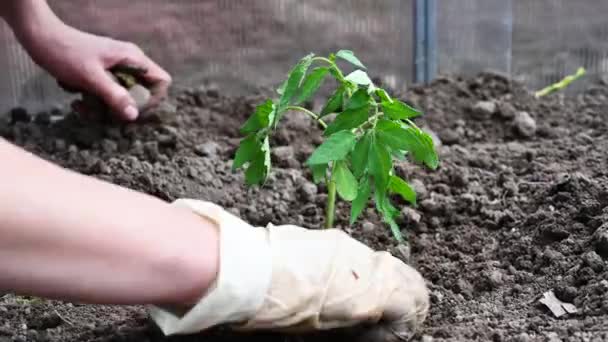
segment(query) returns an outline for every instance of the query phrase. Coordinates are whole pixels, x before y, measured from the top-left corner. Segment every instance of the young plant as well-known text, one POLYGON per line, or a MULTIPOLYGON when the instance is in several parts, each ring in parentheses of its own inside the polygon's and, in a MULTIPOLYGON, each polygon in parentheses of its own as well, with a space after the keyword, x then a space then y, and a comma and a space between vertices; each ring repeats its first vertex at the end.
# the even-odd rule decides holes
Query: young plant
POLYGON ((579 67, 576 73, 565 77, 560 81, 550 85, 540 90, 535 92, 535 97, 538 98, 545 96, 564 89, 570 85, 573 82, 584 76, 586 72, 585 68, 579 67))
POLYGON ((375 208, 390 227, 395 238, 402 243, 404 239, 394 218, 401 212, 391 203, 390 195, 397 194, 412 205, 416 205, 416 192, 407 182, 394 173, 394 159, 409 160, 435 170, 438 166, 438 158, 431 136, 416 126, 412 120, 421 115, 420 111, 391 96, 383 89, 376 86, 365 71, 365 67, 352 51, 342 50, 325 58, 310 54, 301 59, 293 68, 277 91, 278 99, 269 99, 259 105, 240 130, 244 136, 234 158, 233 169, 245 168, 246 183, 250 186, 264 184, 271 170, 270 137, 275 131, 282 117, 291 110, 305 113, 318 123, 323 130, 324 140, 308 158, 305 164, 311 169, 314 183, 325 182, 328 190, 326 207, 325 228, 333 227, 336 197, 351 203, 350 224, 354 224, 372 197, 375 202, 375 208), (318 114, 305 108, 301 105, 312 98, 326 80, 331 78, 336 81, 331 95, 318 114), (356 68, 346 76, 338 65, 337 60, 349 63, 356 68), (330 121, 326 119, 334 113, 336 117, 330 121))

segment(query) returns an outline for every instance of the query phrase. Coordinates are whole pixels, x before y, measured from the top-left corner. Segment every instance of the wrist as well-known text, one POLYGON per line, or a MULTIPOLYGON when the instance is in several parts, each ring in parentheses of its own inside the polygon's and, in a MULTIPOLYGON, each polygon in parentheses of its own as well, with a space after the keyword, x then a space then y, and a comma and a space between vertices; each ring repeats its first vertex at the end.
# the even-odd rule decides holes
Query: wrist
POLYGON ((185 313, 176 313, 171 310, 155 306, 148 308, 151 317, 166 335, 194 333, 221 324, 237 324, 246 322, 254 316, 263 304, 269 289, 272 276, 272 256, 266 229, 255 228, 218 206, 208 202, 185 199, 180 199, 173 204, 184 207, 214 223, 218 229, 219 235, 219 265, 215 282, 211 284, 205 293, 201 293, 196 303, 188 308, 185 313))

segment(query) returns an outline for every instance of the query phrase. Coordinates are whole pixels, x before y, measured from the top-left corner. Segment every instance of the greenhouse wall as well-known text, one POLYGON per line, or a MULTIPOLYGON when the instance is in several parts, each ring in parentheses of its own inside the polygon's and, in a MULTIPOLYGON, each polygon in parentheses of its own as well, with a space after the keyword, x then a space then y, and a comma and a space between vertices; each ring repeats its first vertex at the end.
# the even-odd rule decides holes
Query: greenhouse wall
MULTIPOLYGON (((174 75, 175 89, 212 82, 226 91, 243 94, 258 86, 275 86, 298 59, 309 52, 324 54, 343 48, 354 50, 369 67, 370 73, 396 88, 406 87, 415 81, 415 70, 425 63, 436 63, 437 75, 456 74, 467 76, 488 69, 503 72, 526 83, 532 89, 557 80, 583 66, 587 67, 591 75, 587 80, 594 80, 604 75, 608 67, 608 25, 605 19, 608 8, 607 0, 435 0, 435 25, 437 52, 433 59, 415 64, 415 25, 422 19, 415 16, 414 0, 310 0, 306 1, 286 0, 249 1, 245 0, 168 1, 158 0, 137 1, 51 0, 50 4, 65 21, 83 30, 137 43, 155 60, 174 75)), ((0 63, 5 71, 0 83, 0 114, 15 106, 23 106, 34 111, 65 105, 70 98, 56 86, 55 81, 33 63, 15 40, 7 26, 1 23, 0 39, 4 48, 0 52, 0 63)))

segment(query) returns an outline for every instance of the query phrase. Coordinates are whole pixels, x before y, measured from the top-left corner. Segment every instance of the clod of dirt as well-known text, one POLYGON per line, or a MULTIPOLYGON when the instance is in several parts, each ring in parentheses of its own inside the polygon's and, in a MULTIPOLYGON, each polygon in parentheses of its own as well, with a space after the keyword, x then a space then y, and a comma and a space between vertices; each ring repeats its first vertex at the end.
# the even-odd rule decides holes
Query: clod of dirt
POLYGON ((55 328, 61 325, 62 321, 61 317, 55 312, 46 312, 39 316, 33 316, 28 322, 28 327, 32 329, 42 330, 55 328))
POLYGON ((421 199, 425 199, 428 195, 428 191, 423 181, 419 179, 413 179, 410 183, 410 185, 414 188, 415 192, 416 190, 417 198, 421 199))
POLYGON ((515 118, 517 111, 514 105, 508 102, 502 102, 501 104, 500 102, 498 113, 501 118, 508 120, 515 118))
POLYGON ((406 206, 405 205, 401 211, 401 214, 406 224, 417 224, 421 221, 422 215, 414 209, 410 207, 406 206))
POLYGON ((282 167, 290 167, 294 168, 297 167, 298 163, 297 159, 295 157, 295 152, 293 146, 279 146, 272 149, 271 153, 278 165, 282 167))
POLYGON ((528 138, 534 136, 536 132, 537 128, 536 121, 532 118, 528 112, 522 112, 517 113, 514 119, 514 126, 517 132, 522 136, 528 138))
POLYGON ((585 253, 582 258, 585 264, 596 272, 601 272, 604 268, 604 262, 600 256, 594 251, 592 251, 585 253))
POLYGON ((10 111, 9 116, 10 120, 9 118, 11 124, 14 124, 18 122, 30 122, 32 117, 31 116, 27 111, 26 109, 22 108, 15 108, 10 111))
POLYGON ((598 228, 594 234, 593 237, 597 253, 604 258, 608 258, 608 222, 598 228))
POLYGON ((301 197, 304 202, 314 202, 318 192, 318 188, 316 184, 315 184, 311 182, 305 181, 300 183, 298 187, 298 191, 301 197))
POLYGON ((495 102, 491 101, 478 101, 472 108, 472 113, 475 118, 483 120, 486 120, 490 118, 495 114, 497 110, 497 106, 495 102))

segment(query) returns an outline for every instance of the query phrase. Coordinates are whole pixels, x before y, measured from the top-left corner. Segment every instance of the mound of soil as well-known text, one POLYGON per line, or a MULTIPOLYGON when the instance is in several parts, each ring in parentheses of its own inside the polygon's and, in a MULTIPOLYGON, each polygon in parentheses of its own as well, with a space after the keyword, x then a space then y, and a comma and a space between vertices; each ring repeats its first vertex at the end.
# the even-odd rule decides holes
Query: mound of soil
MULTIPOLYGON (((416 187, 421 201, 417 208, 404 207, 400 221, 411 242, 410 254, 398 247, 371 206, 359 222, 348 227, 349 206, 339 202, 336 225, 372 247, 390 251, 417 267, 428 281, 432 302, 431 315, 416 340, 427 341, 597 341, 608 340, 608 201, 606 152, 608 144, 606 119, 608 88, 600 84, 573 98, 552 96, 538 100, 520 85, 498 74, 484 73, 470 79, 443 78, 426 87, 414 87, 400 97, 426 112, 419 123, 437 134, 442 165, 433 173, 409 163, 399 163, 396 171, 416 187), (576 306, 577 312, 557 318, 538 302, 544 293, 552 290, 559 299, 576 306)), ((272 143, 274 168, 267 187, 251 190, 244 185, 243 173, 230 171, 231 160, 240 138, 238 128, 263 98, 261 93, 250 97, 226 98, 213 89, 194 89, 180 93, 140 123, 125 124, 87 120, 68 113, 44 113, 34 116, 16 108, 0 129, 1 136, 59 165, 170 201, 183 196, 215 201, 254 225, 295 224, 315 229, 322 226, 325 189, 310 182, 310 173, 302 164, 320 140, 320 130, 307 118, 296 113, 286 117, 272 143)), ((0 341, 165 341, 141 307, 93 306, 4 295, 0 300, 0 341)), ((344 335, 295 337, 276 335, 232 336, 211 332, 203 336, 176 337, 170 340, 246 341, 253 340, 349 340, 344 335)))

